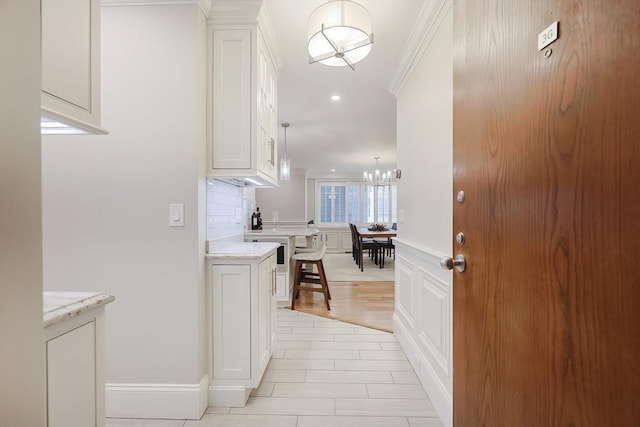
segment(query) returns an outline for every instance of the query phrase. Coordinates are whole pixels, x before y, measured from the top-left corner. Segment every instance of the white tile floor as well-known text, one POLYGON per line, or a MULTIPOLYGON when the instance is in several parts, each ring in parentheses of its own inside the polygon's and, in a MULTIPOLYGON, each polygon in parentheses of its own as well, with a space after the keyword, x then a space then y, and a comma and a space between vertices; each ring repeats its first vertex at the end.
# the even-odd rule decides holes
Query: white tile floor
POLYGON ((272 358, 259 388, 255 390, 244 408, 208 408, 201 420, 137 420, 107 419, 106 427, 340 427, 443 427, 439 419, 410 365, 392 334, 285 309, 278 309, 278 338, 272 358))

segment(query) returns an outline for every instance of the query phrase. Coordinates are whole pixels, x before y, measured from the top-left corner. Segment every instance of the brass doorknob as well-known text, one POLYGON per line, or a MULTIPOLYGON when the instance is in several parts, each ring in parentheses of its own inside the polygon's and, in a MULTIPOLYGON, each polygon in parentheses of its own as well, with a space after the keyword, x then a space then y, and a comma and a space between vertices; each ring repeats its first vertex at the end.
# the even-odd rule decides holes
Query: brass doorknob
POLYGON ((464 255, 458 254, 453 258, 449 257, 445 257, 441 258, 440 263, 441 267, 447 270, 451 270, 455 267, 458 272, 464 272, 466 267, 466 263, 464 255))

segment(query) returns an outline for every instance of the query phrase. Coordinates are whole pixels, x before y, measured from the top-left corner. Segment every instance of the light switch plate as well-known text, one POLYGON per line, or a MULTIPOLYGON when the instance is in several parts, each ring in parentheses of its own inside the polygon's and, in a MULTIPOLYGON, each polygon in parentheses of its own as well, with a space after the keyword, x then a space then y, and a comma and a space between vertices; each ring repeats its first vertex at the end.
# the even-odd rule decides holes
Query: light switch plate
POLYGON ((174 227, 179 226, 184 226, 184 204, 169 204, 169 224, 174 227))
POLYGON ((404 209, 398 209, 397 214, 397 218, 399 223, 404 223, 405 219, 405 213, 404 209))

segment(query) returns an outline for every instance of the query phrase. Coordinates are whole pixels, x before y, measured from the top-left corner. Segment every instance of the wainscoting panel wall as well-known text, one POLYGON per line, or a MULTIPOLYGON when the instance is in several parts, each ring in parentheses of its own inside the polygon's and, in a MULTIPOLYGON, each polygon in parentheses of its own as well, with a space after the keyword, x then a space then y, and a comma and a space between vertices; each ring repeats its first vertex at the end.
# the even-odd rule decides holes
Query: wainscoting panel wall
POLYGON ((416 309, 414 302, 413 292, 416 287, 413 282, 414 280, 414 269, 411 260, 403 256, 402 252, 398 251, 396 246, 396 265, 395 310, 395 314, 409 330, 414 330, 416 309))
POLYGON ((452 426, 452 273, 439 267, 439 261, 442 255, 425 248, 418 247, 400 239, 393 239, 396 246, 396 272, 395 295, 394 332, 400 344, 405 352, 445 426, 452 426))
POLYGON ((330 252, 351 252, 352 248, 351 237, 351 233, 348 227, 338 228, 328 228, 324 227, 320 229, 325 237, 325 241, 327 245, 327 250, 330 252))
POLYGON ((338 232, 334 232, 330 231, 332 232, 326 232, 324 233, 326 245, 328 250, 334 252, 338 252, 340 247, 339 245, 340 241, 338 237, 338 232))

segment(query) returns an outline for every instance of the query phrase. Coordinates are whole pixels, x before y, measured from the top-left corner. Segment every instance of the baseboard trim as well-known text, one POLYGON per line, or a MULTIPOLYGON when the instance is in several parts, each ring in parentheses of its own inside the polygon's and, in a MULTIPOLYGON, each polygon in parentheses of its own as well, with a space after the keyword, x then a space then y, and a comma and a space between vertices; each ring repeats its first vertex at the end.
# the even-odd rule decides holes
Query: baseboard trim
POLYGON ((161 419, 200 419, 208 406, 208 392, 209 380, 206 374, 198 384, 133 384, 109 383, 105 384, 106 417, 113 418, 138 418, 161 419))
POLYGON ((449 427, 453 426, 452 417, 452 397, 431 367, 419 347, 395 313, 393 319, 394 336, 396 337, 429 397, 444 426, 449 427))
POLYGON ((244 407, 248 399, 252 389, 241 386, 211 385, 208 389, 208 400, 209 406, 216 407, 244 407))

